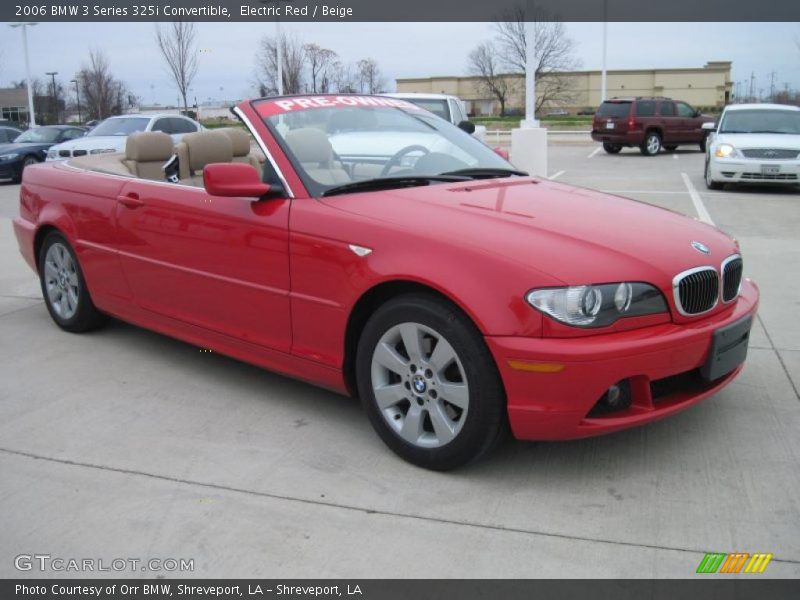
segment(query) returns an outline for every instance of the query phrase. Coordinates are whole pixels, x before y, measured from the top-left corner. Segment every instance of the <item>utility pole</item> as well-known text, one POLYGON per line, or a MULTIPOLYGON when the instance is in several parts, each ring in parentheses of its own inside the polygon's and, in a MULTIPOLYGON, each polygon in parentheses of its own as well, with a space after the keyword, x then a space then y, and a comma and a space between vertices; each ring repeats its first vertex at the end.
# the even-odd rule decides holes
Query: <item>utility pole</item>
POLYGON ((775 79, 776 73, 777 72, 773 71, 769 73, 770 81, 770 102, 774 102, 775 92, 775 79))
POLYGON ((755 91, 755 87, 754 83, 755 81, 755 77, 754 72, 751 72, 750 83, 749 93, 749 97, 748 99, 751 103, 754 99, 755 91))
POLYGON ((29 59, 27 37, 27 28, 29 27, 39 25, 35 22, 28 23, 19 23, 11 24, 10 27, 15 28, 21 28, 22 32, 24 59, 26 78, 28 101, 28 110, 29 128, 36 127, 34 105, 29 59))
POLYGON ((56 87, 55 76, 59 72, 48 72, 45 74, 51 76, 52 80, 51 111, 55 119, 55 125, 59 121, 57 101, 56 92, 56 87))
POLYGON ((81 110, 79 92, 79 83, 77 79, 74 79, 70 82, 75 84, 76 94, 76 98, 79 124, 82 124, 81 110))
POLYGON ((601 99, 600 97, 601 105, 607 98, 607 29, 608 25, 607 18, 607 4, 608 0, 603 0, 603 24, 602 47, 602 60, 601 83, 601 99))

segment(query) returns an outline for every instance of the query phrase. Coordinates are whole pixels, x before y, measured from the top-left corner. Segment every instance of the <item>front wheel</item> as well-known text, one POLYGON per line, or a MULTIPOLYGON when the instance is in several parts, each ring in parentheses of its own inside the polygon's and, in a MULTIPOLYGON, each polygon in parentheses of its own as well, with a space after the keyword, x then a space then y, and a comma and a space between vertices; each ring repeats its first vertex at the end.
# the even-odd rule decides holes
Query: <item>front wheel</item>
POLYGON ((640 146, 641 153, 646 156, 654 156, 661 150, 661 137, 657 132, 651 131, 646 134, 646 135, 644 140, 640 146))
POLYGON ((356 362, 357 381, 360 398, 374 428, 386 444, 399 456, 418 466, 441 471, 453 469, 478 459, 496 444, 506 429, 506 408, 503 387, 493 359, 481 334, 462 312, 446 301, 428 294, 410 294, 395 299, 381 306, 368 321, 359 341, 356 362))
POLYGON ((96 309, 90 297, 83 274, 74 252, 66 239, 61 233, 54 231, 47 235, 42 245, 39 256, 39 270, 41 287, 46 306, 52 318, 59 327, 73 333, 85 332, 98 327, 105 323, 107 317, 96 309))
POLYGON ((706 158, 705 165, 704 176, 706 187, 711 190, 719 190, 723 188, 723 184, 714 180, 711 175, 710 162, 708 158, 706 158))
POLYGON ((18 184, 22 180, 22 176, 24 171, 27 167, 38 163, 39 162, 35 156, 29 156, 24 157, 18 176, 14 177, 13 182, 18 184))
POLYGON ((620 152, 622 148, 621 144, 616 144, 605 142, 603 144, 603 148, 607 153, 612 154, 616 154, 620 152))

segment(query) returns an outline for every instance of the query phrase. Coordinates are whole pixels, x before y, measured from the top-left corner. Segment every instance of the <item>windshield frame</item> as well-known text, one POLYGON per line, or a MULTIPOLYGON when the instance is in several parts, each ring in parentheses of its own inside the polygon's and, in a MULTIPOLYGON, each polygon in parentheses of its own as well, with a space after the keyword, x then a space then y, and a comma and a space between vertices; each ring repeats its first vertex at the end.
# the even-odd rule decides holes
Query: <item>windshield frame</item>
POLYGON ((798 125, 800 125, 800 111, 769 107, 755 107, 751 108, 726 111, 721 120, 717 132, 722 135, 726 134, 731 135, 741 134, 742 135, 757 135, 761 134, 768 135, 800 135, 800 126, 797 132, 784 132, 762 131, 757 130, 753 131, 741 131, 736 129, 727 131, 723 128, 735 114, 771 113, 776 114, 786 114, 789 118, 793 118, 798 121, 798 125))
POLYGON ((134 115, 119 117, 114 117, 106 119, 90 130, 85 137, 126 137, 134 133, 146 131, 152 119, 151 117, 134 115), (105 133, 95 133, 105 125, 111 122, 127 121, 137 120, 145 122, 144 128, 126 133, 115 134, 105 133))
MULTIPOLYGON (((277 130, 275 125, 270 117, 275 115, 264 116, 258 109, 258 104, 274 102, 276 98, 261 98, 250 101, 250 105, 265 128, 278 146, 307 191, 310 198, 323 198, 328 190, 339 187, 339 184, 329 185, 322 184, 311 177, 299 162, 283 136, 277 130)), ((400 106, 367 106, 363 108, 376 108, 401 111, 413 119, 420 121, 444 139, 450 141, 439 130, 444 129, 455 135, 466 136, 467 144, 476 144, 482 147, 490 157, 499 162, 493 167, 500 169, 517 170, 511 164, 493 151, 489 146, 447 121, 425 109, 402 98, 405 103, 413 105, 407 108, 400 106)), ((353 95, 341 94, 336 96, 349 97, 370 98, 371 96, 357 94, 353 95)), ((417 176, 421 178, 427 176, 422 174, 408 174, 407 179, 417 176)), ((304 96, 284 97, 288 99, 304 98, 304 96)), ((375 97, 385 101, 391 98, 375 97)), ((430 184, 440 185, 446 181, 430 184)), ((305 96, 311 98, 316 98, 320 96, 305 96)), ((427 175, 435 178, 435 173, 427 175)), ((365 179, 361 181, 370 181, 370 179, 365 179)), ((363 193, 355 191, 351 193, 363 193)))

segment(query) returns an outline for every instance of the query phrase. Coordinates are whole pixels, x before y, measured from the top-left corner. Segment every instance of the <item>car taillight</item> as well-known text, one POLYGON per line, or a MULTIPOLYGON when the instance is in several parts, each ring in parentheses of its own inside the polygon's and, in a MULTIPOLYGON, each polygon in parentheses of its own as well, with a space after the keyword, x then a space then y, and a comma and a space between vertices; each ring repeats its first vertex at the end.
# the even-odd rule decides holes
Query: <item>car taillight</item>
POLYGON ((635 117, 630 117, 628 121, 628 128, 631 129, 635 129, 637 124, 635 117))

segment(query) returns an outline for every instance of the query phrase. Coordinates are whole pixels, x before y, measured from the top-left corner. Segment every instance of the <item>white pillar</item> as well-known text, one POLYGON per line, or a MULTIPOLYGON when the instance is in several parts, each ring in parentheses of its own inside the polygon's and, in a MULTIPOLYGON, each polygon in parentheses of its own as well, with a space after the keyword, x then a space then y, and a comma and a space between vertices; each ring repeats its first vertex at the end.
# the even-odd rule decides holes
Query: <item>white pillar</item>
POLYGON ((541 127, 539 122, 535 117, 536 98, 535 85, 536 58, 535 53, 535 25, 533 21, 534 15, 529 15, 525 25, 526 35, 526 66, 525 89, 525 118, 518 129, 513 129, 511 133, 511 145, 510 162, 519 169, 535 176, 547 177, 547 130, 541 127))
POLYGON ((535 44, 535 23, 528 20, 525 24, 526 50, 525 98, 525 119, 521 127, 539 127, 539 123, 536 119, 535 115, 536 97, 536 86, 535 77, 536 67, 535 44))
POLYGON ((605 20, 603 23, 602 50, 602 60, 601 83, 601 103, 607 99, 607 69, 606 65, 607 51, 607 28, 608 24, 605 20))

